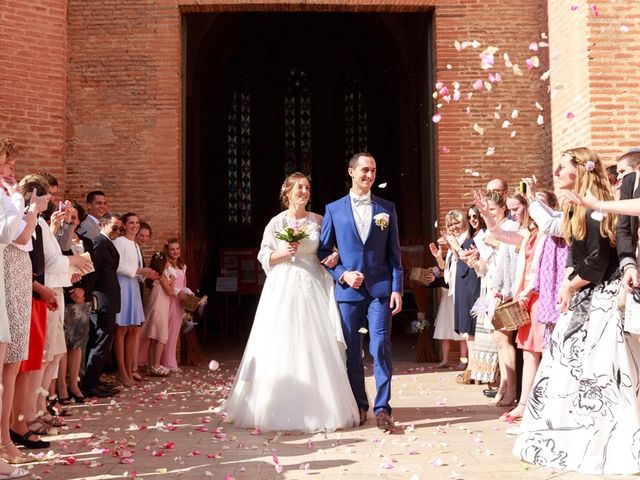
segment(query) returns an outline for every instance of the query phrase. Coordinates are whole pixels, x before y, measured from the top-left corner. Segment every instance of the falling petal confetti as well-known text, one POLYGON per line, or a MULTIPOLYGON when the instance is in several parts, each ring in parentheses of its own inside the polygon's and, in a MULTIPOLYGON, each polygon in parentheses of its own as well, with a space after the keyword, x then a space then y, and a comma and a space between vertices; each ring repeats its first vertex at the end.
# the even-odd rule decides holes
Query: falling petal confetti
POLYGON ((627 33, 629 32, 629 28, 625 25, 621 25, 620 30, 623 33, 627 33))
POLYGON ((573 119, 575 115, 574 114, 574 113, 569 111, 569 112, 566 113, 566 118, 569 119, 573 119))
POLYGON ((594 5, 591 5, 591 10, 594 16, 599 16, 599 12, 598 7, 596 4, 592 4, 594 5))
POLYGON ((578 10, 579 6, 575 4, 573 4, 572 6, 571 4, 570 10, 573 11, 574 11, 578 10))
POLYGON ((500 114, 496 111, 494 111, 494 117, 497 121, 498 120, 501 118, 500 114))
POLYGON ((358 333, 364 334, 368 333, 368 332, 367 328, 363 327, 361 327, 358 331, 358 333))
POLYGON ((387 187, 387 182, 383 182, 385 183, 381 183, 378 185, 378 189, 379 188, 383 189, 387 187))
POLYGON ((208 367, 210 371, 214 371, 218 370, 219 366, 220 366, 219 362, 215 360, 211 360, 208 366, 208 367))
POLYGON ((495 152, 495 147, 493 146, 489 146, 486 152, 486 155, 489 156, 493 155, 495 152))
POLYGON ((538 110, 543 111, 544 109, 540 103, 536 101, 535 104, 535 106, 538 110))
POLYGON ((480 136, 484 135, 484 128, 480 127, 477 123, 473 125, 473 130, 479 134, 480 136))
POLYGON ((440 458, 435 458, 431 463, 431 465, 435 467, 439 467, 445 465, 445 462, 440 458))
POLYGON ((477 79, 473 84, 473 89, 476 90, 481 90, 483 86, 483 82, 481 79, 477 79))
POLYGON ((484 81, 484 86, 487 90, 488 91, 490 92, 492 89, 492 84, 490 82, 486 81, 484 81))
POLYGON ((549 79, 550 75, 550 70, 546 70, 540 77, 540 80, 545 81, 549 79))
POLYGON ((536 42, 532 42, 529 46, 529 50, 534 51, 538 51, 539 49, 538 43, 536 42))
POLYGON ((461 43, 460 42, 456 40, 455 42, 454 40, 454 46, 456 50, 460 52, 462 49, 461 43))
POLYGON ((517 134, 516 130, 513 130, 510 135, 511 138, 514 138, 517 134))
POLYGON ((450 151, 448 147, 444 146, 443 145, 442 149, 441 149, 443 153, 448 154, 450 151))
POLYGON ((434 123, 439 123, 442 119, 442 118, 441 114, 434 114, 432 117, 433 124, 434 123))
POLYGON ((539 125, 543 125, 544 123, 544 118, 540 113, 537 118, 537 124, 539 125))
POLYGON ((504 129, 509 128, 510 124, 510 121, 506 120, 502 123, 502 128, 504 129))
POLYGON ((511 113, 511 118, 514 119, 518 118, 519 114, 519 111, 517 109, 513 109, 511 113))

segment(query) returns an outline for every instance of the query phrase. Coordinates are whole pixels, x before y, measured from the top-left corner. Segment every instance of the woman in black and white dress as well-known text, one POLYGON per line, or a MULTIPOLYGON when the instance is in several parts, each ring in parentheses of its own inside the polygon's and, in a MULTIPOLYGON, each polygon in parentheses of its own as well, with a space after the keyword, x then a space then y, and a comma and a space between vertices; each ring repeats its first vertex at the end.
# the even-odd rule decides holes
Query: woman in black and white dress
MULTIPOLYGON (((624 331, 617 301, 620 285, 617 254, 615 248, 615 216, 602 214, 581 204, 575 205, 567 203, 563 209, 563 228, 571 250, 567 274, 558 296, 559 307, 563 313, 558 320, 550 344, 543 357, 527 402, 520 433, 514 447, 513 453, 529 463, 591 474, 634 474, 640 472, 640 402, 639 393, 640 345, 635 337, 624 331)), ((555 173, 560 190, 576 190, 581 197, 590 193, 598 202, 612 198, 605 171, 597 155, 587 148, 577 148, 565 152, 555 173)))

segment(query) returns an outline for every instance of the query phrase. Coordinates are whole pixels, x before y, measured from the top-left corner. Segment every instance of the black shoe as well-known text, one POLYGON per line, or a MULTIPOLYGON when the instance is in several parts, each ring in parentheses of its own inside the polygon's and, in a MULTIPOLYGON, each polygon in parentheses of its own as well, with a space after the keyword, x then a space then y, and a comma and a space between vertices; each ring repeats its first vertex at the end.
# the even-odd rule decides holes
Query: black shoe
POLYGON ((498 390, 489 388, 490 389, 484 389, 483 392, 484 396, 489 398, 493 398, 496 397, 497 393, 498 390))
POLYGON ((84 397, 90 397, 105 398, 117 395, 121 391, 113 389, 108 389, 102 386, 95 387, 83 390, 84 397))
POLYGON ((367 416, 367 410, 365 410, 361 408, 359 408, 359 426, 363 426, 366 422, 367 416))
POLYGON ((69 395, 71 399, 73 399, 75 403, 84 403, 87 401, 85 397, 81 394, 82 395, 75 395, 73 392, 69 391, 69 395))
POLYGON ((34 435, 31 431, 27 431, 23 436, 10 429, 10 438, 15 444, 24 446, 27 449, 42 449, 50 447, 50 442, 42 440, 32 440, 28 438, 34 435))

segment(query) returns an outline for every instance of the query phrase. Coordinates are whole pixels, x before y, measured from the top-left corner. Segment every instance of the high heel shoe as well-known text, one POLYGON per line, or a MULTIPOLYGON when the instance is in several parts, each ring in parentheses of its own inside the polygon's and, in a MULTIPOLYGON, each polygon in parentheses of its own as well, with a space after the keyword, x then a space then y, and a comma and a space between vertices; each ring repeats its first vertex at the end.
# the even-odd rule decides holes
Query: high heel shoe
POLYGON ((86 403, 87 400, 82 394, 78 395, 74 394, 73 392, 69 390, 69 394, 70 398, 74 400, 75 403, 86 403))

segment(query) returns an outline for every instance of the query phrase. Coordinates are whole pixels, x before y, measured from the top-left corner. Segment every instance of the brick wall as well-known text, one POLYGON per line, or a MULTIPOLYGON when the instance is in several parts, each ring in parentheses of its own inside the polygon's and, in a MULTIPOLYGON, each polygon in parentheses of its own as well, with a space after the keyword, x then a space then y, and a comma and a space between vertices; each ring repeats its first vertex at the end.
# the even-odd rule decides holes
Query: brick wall
POLYGON ((549 27, 551 34, 551 84, 554 92, 552 101, 553 119, 553 161, 557 162, 563 149, 579 146, 591 146, 607 164, 614 163, 616 158, 630 148, 640 146, 640 103, 640 78, 637 71, 640 66, 640 2, 573 2, 569 0, 550 0, 549 9, 554 13, 549 18, 549 27), (574 114, 574 119, 567 118, 568 111, 574 114))
POLYGON ((49 171, 64 181, 64 155, 67 51, 66 46, 66 22, 67 0, 45 0, 15 1, 3 0, 0 4, 0 137, 9 137, 15 141, 19 150, 15 157, 17 166, 17 175, 43 170, 49 171))
MULTIPOLYGON (((69 0, 69 89, 67 139, 67 174, 71 196, 79 197, 92 188, 104 189, 115 209, 135 211, 154 225, 156 242, 181 230, 181 100, 180 11, 206 12, 244 8, 235 2, 172 2, 167 0, 98 2, 69 0)), ((549 108, 545 93, 546 84, 538 79, 548 61, 545 48, 537 53, 544 65, 529 72, 524 65, 525 58, 533 54, 528 49, 529 44, 539 40, 546 23, 542 0, 532 2, 527 0, 476 2, 380 1, 359 2, 313 1, 304 3, 288 1, 252 2, 252 9, 266 11, 287 9, 313 11, 422 11, 435 4, 436 78, 450 86, 455 79, 460 82, 464 98, 477 78, 487 78, 489 71, 481 71, 478 53, 489 44, 499 47, 494 72, 500 72, 503 80, 490 91, 476 92, 470 101, 453 102, 441 109, 443 120, 437 127, 439 202, 440 213, 469 203, 471 190, 484 185, 497 171, 514 185, 523 173, 534 173, 543 178, 550 177, 547 127, 536 125, 535 100, 542 104, 546 122, 549 108), (500 58, 505 51, 524 70, 521 77, 509 73, 500 58), (481 41, 482 48, 456 51, 454 41, 475 40, 481 41), (517 108, 521 113, 509 129, 502 129, 501 124, 517 108), (476 123, 485 129, 484 136, 477 135, 471 127, 476 123), (494 113, 499 104, 501 120, 495 120, 494 113), (492 145, 496 151, 491 157, 485 153, 492 145), (471 116, 464 113, 467 106, 471 107, 471 116), (509 137, 512 130, 518 132, 514 138, 509 137), (441 153, 444 146, 450 153, 441 153)))
POLYGON ((481 2, 463 1, 454 6, 436 6, 435 15, 436 59, 436 80, 447 86, 452 96, 454 81, 460 84, 461 101, 447 103, 439 96, 441 120, 437 125, 439 205, 440 220, 449 209, 471 205, 470 192, 476 188, 484 188, 488 180, 495 176, 505 178, 513 190, 522 176, 534 174, 545 184, 550 184, 550 158, 548 129, 549 107, 546 82, 539 78, 548 67, 548 49, 542 45, 537 52, 530 49, 530 44, 547 41, 540 36, 546 32, 544 1, 513 0, 508 2, 481 2), (498 49, 494 54, 493 69, 481 69, 480 54, 491 46, 498 49), (536 55, 539 59, 539 66, 528 71, 525 60, 536 55), (517 64, 522 74, 518 75, 506 63, 503 56, 506 52, 513 65, 517 64), (499 74, 502 80, 492 83, 488 74, 499 74), (465 46, 464 42, 478 41, 479 47, 465 46), (480 90, 473 89, 473 84, 480 80, 480 90), (460 52, 456 47, 455 41, 462 43, 460 52), (543 125, 538 124, 538 115, 542 115, 543 125), (517 110, 517 118, 512 118, 513 110, 517 110), (535 106, 537 101, 542 110, 535 106))
POLYGON ((87 191, 98 189, 105 191, 112 209, 120 212, 133 211, 154 227, 153 247, 158 248, 165 239, 180 232, 182 212, 181 179, 181 93, 180 14, 175 4, 165 8, 160 2, 127 0, 106 2, 71 0, 69 4, 68 25, 69 46, 67 148, 67 174, 70 197, 83 198, 87 191))

